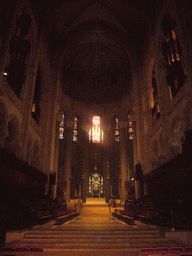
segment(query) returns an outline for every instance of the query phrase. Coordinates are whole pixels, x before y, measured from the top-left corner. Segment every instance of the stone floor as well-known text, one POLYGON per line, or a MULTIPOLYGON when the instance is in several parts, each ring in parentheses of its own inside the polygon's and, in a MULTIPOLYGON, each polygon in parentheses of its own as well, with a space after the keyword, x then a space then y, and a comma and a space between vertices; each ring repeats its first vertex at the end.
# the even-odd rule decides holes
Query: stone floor
MULTIPOLYGON (((41 255, 49 256, 52 255, 78 256, 99 255, 108 255, 113 256, 118 255, 125 256, 139 256, 141 248, 145 247, 172 246, 178 246, 178 243, 171 240, 167 240, 162 231, 155 226, 151 225, 147 225, 137 221, 132 225, 129 225, 113 217, 109 209, 107 204, 98 202, 97 200, 92 202, 88 200, 88 203, 84 204, 80 215, 69 221, 58 225, 55 221, 51 221, 45 224, 35 226, 29 230, 17 233, 17 232, 7 234, 6 243, 13 247, 25 247, 29 248, 34 247, 39 247, 43 248, 44 252, 39 254, 35 253, 36 256, 41 255)), ((33 254, 18 254, 16 255, 31 255, 33 254)))

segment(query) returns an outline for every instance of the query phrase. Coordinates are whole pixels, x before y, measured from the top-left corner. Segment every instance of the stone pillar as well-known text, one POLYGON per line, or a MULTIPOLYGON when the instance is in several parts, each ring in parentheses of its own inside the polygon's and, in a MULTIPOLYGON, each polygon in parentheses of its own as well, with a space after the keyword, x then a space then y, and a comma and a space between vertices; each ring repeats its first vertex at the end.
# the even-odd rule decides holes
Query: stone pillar
MULTIPOLYGON (((135 169, 136 163, 138 162, 138 158, 137 143, 136 129, 137 129, 136 121, 133 121, 133 150, 134 166, 134 175, 135 173, 135 169)), ((135 197, 136 199, 137 184, 137 182, 135 180, 135 176, 132 178, 134 178, 135 186, 135 197)))
POLYGON ((55 138, 55 142, 54 159, 54 172, 56 172, 56 178, 55 185, 53 186, 53 190, 52 194, 54 200, 55 199, 57 195, 57 188, 58 172, 58 167, 59 151, 59 132, 60 124, 62 116, 62 113, 58 113, 56 117, 56 125, 55 138))
POLYGON ((135 119, 133 122, 132 120, 133 128, 133 151, 134 165, 135 166, 138 161, 138 157, 137 146, 137 140, 136 131, 137 127, 135 119))
POLYGON ((143 178, 143 173, 141 168, 141 164, 138 162, 135 167, 136 171, 135 169, 135 183, 136 185, 135 188, 136 186, 135 191, 135 195, 136 199, 142 198, 144 194, 143 178))
POLYGON ((111 198, 111 187, 110 176, 110 172, 109 167, 110 169, 109 156, 109 136, 110 138, 109 132, 110 134, 109 130, 108 130, 104 132, 104 139, 105 151, 104 168, 103 173, 103 177, 104 195, 106 203, 108 203, 110 198, 111 198))
POLYGON ((65 186, 66 184, 65 191, 65 197, 68 201, 70 198, 70 189, 71 183, 70 185, 71 170, 72 152, 72 128, 70 127, 66 127, 65 130, 65 139, 66 145, 65 143, 66 148, 65 155, 64 172, 65 186))
MULTIPOLYGON (((135 91, 135 102, 133 106, 134 115, 133 128, 133 133, 134 139, 133 143, 134 153, 134 169, 135 167, 134 174, 136 171, 136 164, 139 162, 137 161, 141 162, 143 168, 147 158, 147 154, 149 154, 149 151, 147 147, 147 142, 146 135, 144 131, 144 112, 142 102, 142 93, 143 91, 141 85, 142 83, 140 79, 139 80, 140 75, 138 72, 137 77, 135 74, 135 81, 134 85, 135 91)), ((135 178, 135 198, 138 199, 138 195, 139 185, 137 180, 135 178)))
POLYGON ((135 102, 133 106, 133 110, 135 114, 135 120, 137 125, 136 127, 136 131, 134 134, 134 141, 136 138, 137 144, 136 146, 137 150, 137 157, 138 159, 135 158, 135 160, 136 164, 138 160, 140 161, 143 167, 143 171, 145 171, 145 167, 147 160, 146 162, 148 151, 147 145, 147 141, 146 134, 144 128, 145 124, 144 119, 144 105, 145 107, 143 100, 144 102, 143 93, 143 86, 141 86, 143 83, 141 76, 141 75, 138 70, 137 75, 136 77, 135 75, 135 81, 134 85, 135 89, 135 93, 134 98, 135 96, 135 102))
POLYGON ((25 107, 24 108, 24 114, 21 126, 24 128, 21 131, 22 145, 22 149, 21 154, 23 159, 26 160, 27 147, 29 132, 29 127, 31 116, 31 109, 33 98, 35 85, 36 77, 36 72, 38 63, 36 59, 37 58, 38 60, 38 54, 31 63, 28 74, 27 74, 25 83, 24 100, 25 107))
POLYGON ((86 203, 86 198, 88 197, 89 189, 89 173, 88 156, 89 140, 89 138, 88 133, 84 132, 84 152, 83 163, 82 178, 82 182, 81 189, 82 193, 81 197, 84 203, 85 201, 86 203))
POLYGON ((164 144, 165 142, 164 150, 164 154, 166 159, 170 158, 171 157, 171 153, 170 144, 169 142, 171 137, 171 133, 169 123, 170 118, 167 115, 167 113, 169 109, 171 99, 170 98, 169 90, 166 79, 166 71, 164 67, 164 59, 161 60, 156 62, 156 76, 157 84, 159 95, 159 102, 161 114, 161 124, 164 137, 164 144))
MULTIPOLYGON (((128 163, 127 146, 127 140, 126 131, 127 131, 126 127, 124 127, 120 129, 120 146, 121 166, 121 170, 120 187, 120 196, 122 199, 126 199, 127 195, 126 189, 125 186, 125 181, 129 180, 128 179, 128 163)), ((130 177, 130 174, 129 175, 130 177)))

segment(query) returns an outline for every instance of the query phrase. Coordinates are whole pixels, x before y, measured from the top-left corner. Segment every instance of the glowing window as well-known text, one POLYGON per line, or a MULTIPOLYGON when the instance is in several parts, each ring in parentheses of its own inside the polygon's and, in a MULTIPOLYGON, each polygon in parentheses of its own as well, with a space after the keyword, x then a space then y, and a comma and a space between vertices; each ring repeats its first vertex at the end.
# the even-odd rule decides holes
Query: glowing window
POLYGON ((60 123, 59 134, 59 139, 63 139, 64 137, 64 116, 65 118, 64 114, 64 110, 62 113, 62 118, 60 123))
POLYGON ((91 129, 89 129, 89 142, 91 142, 91 129))
POLYGON ((99 116, 95 116, 93 117, 92 126, 92 142, 95 143, 99 143, 100 141, 100 118, 99 116))
POLYGON ((94 143, 103 143, 104 139, 104 133, 103 129, 101 129, 100 121, 100 117, 98 116, 94 116, 92 122, 92 127, 93 128, 89 129, 89 143, 93 142, 94 143))
POLYGON ((100 176, 102 175, 98 173, 94 173, 90 176, 89 177, 89 197, 98 198, 103 197, 103 192, 104 194, 103 187, 103 176, 100 176))
POLYGON ((102 129, 102 138, 101 139, 103 143, 104 137, 104 131, 102 129))
POLYGON ((120 137, 119 126, 118 117, 115 117, 115 141, 120 141, 120 137))
POLYGON ((73 141, 77 141, 77 133, 78 135, 77 129, 77 125, 78 119, 76 115, 74 119, 74 123, 73 136, 73 141))
POLYGON ((128 115, 128 137, 129 139, 133 139, 133 128, 132 121, 130 115, 128 115))

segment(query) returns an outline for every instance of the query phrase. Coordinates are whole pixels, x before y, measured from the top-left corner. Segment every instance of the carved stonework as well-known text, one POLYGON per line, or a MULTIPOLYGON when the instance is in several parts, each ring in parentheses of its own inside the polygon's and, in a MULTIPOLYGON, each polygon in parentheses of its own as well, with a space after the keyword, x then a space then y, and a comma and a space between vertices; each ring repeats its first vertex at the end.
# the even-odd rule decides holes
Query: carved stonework
POLYGON ((9 49, 10 59, 9 63, 7 67, 5 67, 4 74, 5 74, 7 83, 8 83, 18 97, 20 97, 21 90, 25 80, 26 60, 30 52, 31 48, 31 44, 28 38, 31 23, 31 19, 29 15, 27 13, 23 12, 21 13, 20 13, 16 19, 16 23, 15 32, 11 38, 10 40, 9 49))
POLYGON ((165 15, 162 21, 162 27, 164 34, 165 38, 163 43, 162 44, 162 52, 165 58, 167 66, 167 75, 166 80, 167 78, 167 84, 171 87, 172 97, 174 97, 185 82, 186 78, 181 62, 182 49, 181 48, 179 39, 178 39, 175 31, 176 23, 175 19, 171 18, 169 14, 165 15))

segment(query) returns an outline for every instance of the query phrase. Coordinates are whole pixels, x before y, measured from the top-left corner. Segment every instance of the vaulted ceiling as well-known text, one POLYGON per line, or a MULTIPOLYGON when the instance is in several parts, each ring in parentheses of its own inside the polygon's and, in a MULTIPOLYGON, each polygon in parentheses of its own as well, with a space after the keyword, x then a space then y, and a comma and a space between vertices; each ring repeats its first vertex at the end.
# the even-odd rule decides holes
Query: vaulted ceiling
POLYGON ((131 90, 132 82, 132 75, 134 66, 133 62, 137 61, 141 58, 144 47, 144 43, 152 22, 154 14, 154 6, 155 0, 73 0, 67 1, 55 0, 47 0, 44 8, 46 23, 51 32, 51 45, 55 62, 61 67, 62 73, 61 79, 63 91, 76 101, 83 101, 89 103, 94 103, 115 101, 120 99, 127 95, 131 90))

